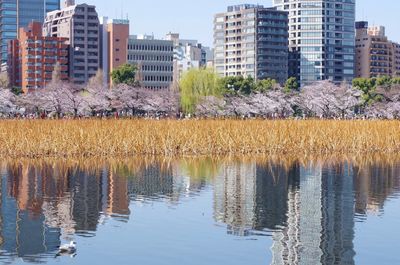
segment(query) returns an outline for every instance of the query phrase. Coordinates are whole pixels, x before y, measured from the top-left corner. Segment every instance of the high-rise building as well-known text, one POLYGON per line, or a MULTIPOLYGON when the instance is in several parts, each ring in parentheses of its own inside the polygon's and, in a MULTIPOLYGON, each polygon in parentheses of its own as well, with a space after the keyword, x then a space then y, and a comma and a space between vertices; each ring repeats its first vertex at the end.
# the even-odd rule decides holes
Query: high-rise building
POLYGON ((289 76, 295 77, 299 80, 301 85, 321 80, 331 80, 335 82, 350 81, 354 78, 355 34, 354 26, 355 22, 355 0, 339 0, 335 1, 329 0, 273 0, 273 5, 280 10, 288 11, 289 17, 289 76))
POLYGON ((168 89, 171 87, 173 80, 173 41, 155 39, 153 36, 145 35, 141 35, 137 36, 135 35, 130 37, 128 43, 128 63, 137 65, 138 69, 136 79, 140 82, 142 87, 152 89, 168 89))
POLYGON ((364 21, 356 22, 356 77, 368 78, 382 76, 388 76, 392 77, 400 75, 400 45, 389 40, 385 33, 385 28, 382 26, 368 26, 368 22, 364 21))
POLYGON ((0 21, 1 19, 0 27, 1 55, 1 59, 2 63, 7 63, 7 44, 9 40, 17 39, 18 35, 18 29, 22 27, 27 27, 30 22, 35 21, 43 23, 46 13, 60 8, 60 0, 0 0, 0 21))
POLYGON ((71 81, 78 84, 84 84, 92 77, 96 75, 100 65, 100 46, 99 21, 95 6, 86 4, 72 5, 75 1, 68 1, 67 6, 60 10, 47 13, 43 27, 43 32, 45 36, 60 37, 68 38, 68 44, 70 45, 69 60, 69 73, 71 81))
POLYGON ((12 86, 20 87, 25 92, 34 91, 45 88, 46 84, 51 82, 53 72, 56 64, 60 64, 60 80, 68 80, 68 47, 66 38, 50 37, 42 37, 42 23, 38 22, 31 22, 28 27, 19 29, 19 38, 9 42, 8 63, 8 67, 9 79, 12 86))
POLYGON ((400 77, 400 44, 395 42, 392 42, 393 52, 393 57, 392 55, 393 61, 393 68, 392 72, 393 76, 398 77, 400 77))
POLYGON ((287 13, 283 11, 279 11, 274 8, 265 8, 259 5, 253 5, 245 4, 243 5, 228 6, 227 12, 216 14, 214 18, 214 63, 216 71, 222 76, 249 76, 258 80, 269 78, 275 79, 281 83, 286 81, 288 74, 288 17, 287 13))
POLYGON ((125 19, 109 19, 106 17, 101 17, 100 20, 101 27, 100 34, 101 43, 100 48, 100 68, 102 69, 105 83, 111 83, 110 76, 111 72, 120 66, 127 63, 127 51, 129 35, 129 20, 125 19))

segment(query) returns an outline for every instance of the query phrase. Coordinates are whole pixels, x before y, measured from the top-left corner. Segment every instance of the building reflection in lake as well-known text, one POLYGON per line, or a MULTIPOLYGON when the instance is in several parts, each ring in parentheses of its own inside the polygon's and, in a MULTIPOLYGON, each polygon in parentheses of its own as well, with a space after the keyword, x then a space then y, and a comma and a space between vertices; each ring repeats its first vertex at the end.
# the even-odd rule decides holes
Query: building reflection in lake
POLYGON ((54 253, 61 241, 70 240, 76 234, 93 237, 100 222, 106 222, 110 217, 118 221, 128 222, 132 212, 131 200, 140 203, 156 200, 176 204, 184 197, 194 196, 208 188, 213 192, 214 220, 226 225, 228 234, 239 236, 270 236, 273 241, 271 248, 273 264, 354 264, 354 233, 355 219, 371 211, 381 213, 388 197, 400 195, 400 168, 394 164, 380 163, 364 165, 347 162, 301 164, 297 161, 272 160, 256 161, 220 161, 205 159, 170 163, 135 160, 112 162, 31 162, 17 162, 3 163, 0 172, 0 250, 33 262, 41 262, 45 253, 54 253))
POLYGON ((264 161, 266 162, 235 163, 222 169, 220 174, 215 178, 214 193, 214 208, 216 220, 227 224, 228 233, 243 236, 248 236, 264 234, 273 236, 273 244, 271 248, 273 258, 271 264, 354 264, 355 251, 353 243, 354 237, 355 215, 363 213, 374 206, 382 210, 384 202, 391 196, 399 192, 400 168, 395 166, 381 165, 374 165, 361 169, 348 162, 334 163, 319 163, 300 166, 296 161, 288 166, 281 162, 264 161))

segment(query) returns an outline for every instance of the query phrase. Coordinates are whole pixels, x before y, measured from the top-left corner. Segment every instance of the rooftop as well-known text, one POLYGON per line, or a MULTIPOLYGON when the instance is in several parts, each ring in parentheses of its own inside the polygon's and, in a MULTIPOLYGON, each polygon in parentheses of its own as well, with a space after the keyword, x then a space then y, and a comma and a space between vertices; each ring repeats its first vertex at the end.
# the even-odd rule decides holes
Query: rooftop
POLYGON ((246 9, 259 8, 264 8, 264 6, 263 5, 255 4, 242 4, 238 5, 232 5, 227 7, 227 12, 233 12, 242 10, 246 9))

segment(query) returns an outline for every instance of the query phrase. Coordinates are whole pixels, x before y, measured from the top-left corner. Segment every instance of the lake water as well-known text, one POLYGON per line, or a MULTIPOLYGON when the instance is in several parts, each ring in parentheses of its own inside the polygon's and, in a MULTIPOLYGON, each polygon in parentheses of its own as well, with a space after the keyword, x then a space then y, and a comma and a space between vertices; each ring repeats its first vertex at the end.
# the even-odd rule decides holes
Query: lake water
POLYGON ((29 161, 0 161, 0 263, 7 264, 41 263, 54 264, 147 264, 167 265, 178 264, 231 264, 275 264, 400 264, 399 246, 400 230, 400 160, 376 157, 372 158, 359 157, 354 159, 303 160, 280 158, 236 159, 129 159, 73 161, 59 160, 29 161), (77 242, 77 255, 56 256, 59 245, 73 240, 77 242))

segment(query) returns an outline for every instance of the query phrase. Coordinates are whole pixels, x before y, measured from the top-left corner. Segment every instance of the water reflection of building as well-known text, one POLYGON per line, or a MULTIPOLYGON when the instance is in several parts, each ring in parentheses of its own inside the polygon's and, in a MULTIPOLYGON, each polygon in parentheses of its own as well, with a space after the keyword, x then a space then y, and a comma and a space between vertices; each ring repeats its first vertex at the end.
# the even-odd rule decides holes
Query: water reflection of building
POLYGON ((209 171, 211 161, 200 165, 197 160, 195 168, 203 168, 198 171, 192 170, 193 176, 184 172, 193 165, 187 165, 185 170, 155 162, 145 164, 137 163, 123 163, 119 166, 106 163, 95 164, 39 163, 34 165, 21 162, 10 164, 0 172, 0 250, 38 262, 43 253, 48 253, 55 250, 60 241, 60 237, 67 240, 77 232, 84 233, 95 232, 100 221, 109 216, 118 221, 128 221, 130 200, 146 201, 151 200, 160 200, 175 203, 184 196, 190 197, 206 187, 209 180, 214 182, 214 215, 216 220, 227 225, 229 234, 244 236, 251 235, 272 235, 273 243, 271 249, 273 256, 272 264, 354 264, 353 240, 354 236, 354 213, 363 213, 373 205, 381 209, 386 199, 400 190, 399 167, 376 165, 357 167, 342 163, 302 167, 297 163, 277 163, 269 161, 262 163, 224 162, 209 171), (209 173, 214 177, 204 177, 209 173))
POLYGON ((254 199, 255 197, 256 163, 242 164, 238 163, 223 168, 221 174, 215 179, 214 188, 214 213, 215 217, 218 221, 228 224, 229 232, 238 235, 245 235, 253 226, 255 202, 254 199))
POLYGON ((289 169, 283 165, 266 162, 265 164, 251 163, 246 164, 238 163, 228 165, 223 168, 221 174, 216 177, 214 187, 214 205, 215 217, 218 221, 226 223, 231 231, 228 232, 240 235, 245 235, 256 231, 260 232, 266 229, 273 230, 282 227, 286 224, 288 207, 287 202, 288 192, 291 186, 296 185, 298 176, 299 166, 294 163, 289 169))
POLYGON ((388 197, 395 193, 400 191, 400 167, 394 165, 388 166, 384 164, 369 164, 361 167, 357 166, 354 166, 354 176, 356 200, 355 207, 357 214, 376 213, 378 214, 382 211, 384 204, 388 197))
POLYGON ((60 243, 59 239, 60 233, 60 228, 50 228, 45 222, 45 216, 39 209, 41 206, 43 196, 41 186, 43 182, 42 176, 38 174, 31 178, 31 168, 16 168, 11 174, 7 173, 1 177, 1 215, 3 220, 1 229, 2 233, 2 243, 1 248, 9 253, 15 253, 16 256, 24 258, 24 260, 32 262, 40 262, 40 258, 34 255, 51 251, 55 251, 60 243))
POLYGON ((285 225, 287 220, 288 205, 287 201, 289 191, 298 185, 298 181, 300 167, 296 162, 287 168, 282 164, 267 162, 264 164, 257 164, 256 170, 255 203, 256 201, 254 212, 254 220, 253 229, 262 230, 266 228, 272 230, 276 229, 285 225))
POLYGON ((105 167, 98 170, 88 170, 75 165, 66 166, 62 163, 46 163, 34 165, 22 163, 14 163, 6 168, 1 175, 0 204, 0 249, 9 253, 37 263, 44 253, 54 252, 60 244, 60 237, 67 239, 77 232, 96 231, 101 214, 127 217, 129 213, 129 202, 127 178, 120 177, 110 171, 105 167))
POLYGON ((354 257, 355 253, 353 244, 354 234, 354 203, 352 171, 346 166, 341 165, 337 165, 332 167, 310 166, 300 170, 300 183, 298 189, 290 192, 288 198, 288 215, 287 226, 281 230, 273 233, 274 243, 271 249, 273 256, 272 264, 276 265, 281 264, 354 264, 354 257))
POLYGON ((253 163, 232 163, 223 168, 220 175, 216 177, 214 188, 214 208, 216 220, 227 224, 228 232, 237 235, 250 235, 265 232, 272 234, 273 242, 271 249, 273 255, 272 264, 354 264, 354 249, 353 245, 354 233, 354 193, 353 172, 347 164, 339 164, 327 166, 315 165, 301 168, 296 162, 287 167, 278 163, 266 162, 265 164, 253 163))
POLYGON ((174 181, 172 171, 172 169, 168 168, 162 168, 160 164, 154 163, 155 164, 148 165, 141 170, 136 172, 129 180, 129 194, 134 197, 138 200, 143 199, 147 199, 163 197, 171 197, 173 193, 173 185, 174 181))

